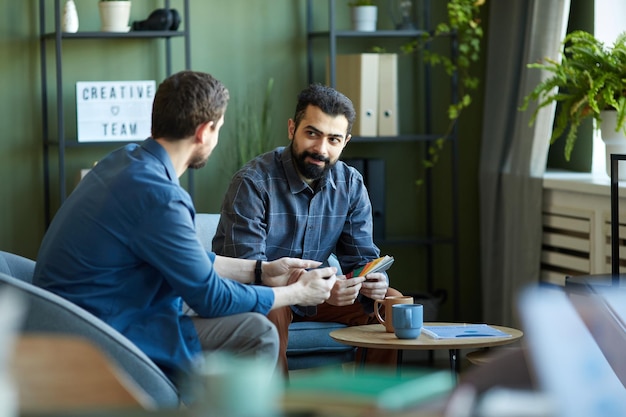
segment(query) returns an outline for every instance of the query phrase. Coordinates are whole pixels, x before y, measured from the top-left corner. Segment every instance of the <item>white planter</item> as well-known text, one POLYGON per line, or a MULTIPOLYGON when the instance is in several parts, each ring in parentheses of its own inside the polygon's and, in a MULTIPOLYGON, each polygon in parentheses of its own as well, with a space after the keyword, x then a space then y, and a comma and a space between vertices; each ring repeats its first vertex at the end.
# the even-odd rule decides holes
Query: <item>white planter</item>
POLYGON ((101 22, 101 31, 106 32, 128 32, 130 29, 129 23, 131 6, 131 1, 99 1, 99 7, 101 22))
POLYGON ((355 6, 351 8, 352 29, 356 31, 366 31, 371 32, 376 31, 377 15, 377 6, 355 6))
MULTIPOLYGON (((602 111, 601 114, 602 121, 600 125, 601 136, 606 148, 606 171, 610 178, 611 170, 611 154, 626 154, 626 136, 622 130, 615 132, 616 126, 617 112, 610 110, 608 111, 602 111)), ((626 180, 626 161, 620 161, 618 167, 619 175, 618 180, 626 180)))

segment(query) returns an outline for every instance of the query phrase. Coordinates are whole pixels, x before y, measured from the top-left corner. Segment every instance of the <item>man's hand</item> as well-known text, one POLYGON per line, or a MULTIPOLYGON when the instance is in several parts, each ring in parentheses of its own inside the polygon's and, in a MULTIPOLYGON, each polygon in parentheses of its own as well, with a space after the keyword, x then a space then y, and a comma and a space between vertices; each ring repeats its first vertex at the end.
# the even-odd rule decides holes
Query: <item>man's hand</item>
POLYGON ((302 269, 294 272, 291 281, 294 282, 290 285, 273 288, 275 295, 273 309, 285 306, 292 305, 311 306, 318 305, 326 301, 330 297, 331 291, 337 279, 335 267, 328 267, 324 268, 319 268, 308 271, 302 269))
POLYGON ((327 303, 335 306, 344 306, 353 304, 362 288, 362 285, 366 279, 365 277, 354 277, 348 279, 343 275, 337 277, 337 280, 331 292, 330 298, 327 301, 327 303))
MULTIPOLYGON (((264 262, 262 266, 262 280, 265 285, 273 287, 284 286, 293 282, 296 278, 300 276, 303 270, 310 268, 316 268, 322 263, 316 261, 308 260, 304 260, 296 258, 283 257, 274 261, 268 262, 264 262)), ((334 275, 334 271, 333 273, 329 275, 334 275)))
POLYGON ((327 301, 331 294, 331 291, 337 280, 335 267, 326 267, 328 268, 315 269, 303 272, 294 284, 289 287, 298 286, 302 286, 299 296, 300 301, 294 304, 305 306, 314 306, 327 301))
POLYGON ((389 286, 386 275, 382 273, 378 272, 366 275, 366 280, 362 285, 360 291, 361 294, 371 299, 375 300, 380 299, 384 299, 387 292, 389 286))

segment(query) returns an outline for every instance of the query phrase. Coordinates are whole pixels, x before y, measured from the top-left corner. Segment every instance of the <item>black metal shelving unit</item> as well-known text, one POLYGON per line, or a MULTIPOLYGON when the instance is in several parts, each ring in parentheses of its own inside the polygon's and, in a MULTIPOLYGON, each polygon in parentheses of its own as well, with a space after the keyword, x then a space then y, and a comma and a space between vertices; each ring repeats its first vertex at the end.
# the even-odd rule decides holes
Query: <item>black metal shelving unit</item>
MULTIPOLYGON (((64 123, 65 105, 62 95, 63 87, 63 74, 62 47, 67 42, 75 42, 88 39, 109 40, 131 39, 162 40, 165 45, 165 63, 167 76, 172 75, 172 48, 171 41, 175 38, 182 38, 184 43, 185 69, 191 69, 190 42, 190 23, 189 0, 183 0, 183 12, 182 27, 176 31, 132 31, 123 33, 111 32, 86 32, 66 33, 62 32, 61 19, 62 9, 61 0, 53 0, 54 24, 53 30, 49 31, 46 25, 46 6, 51 0, 39 0, 39 17, 41 76, 43 148, 44 178, 44 207, 46 227, 50 223, 52 216, 52 209, 51 198, 53 192, 50 175, 51 159, 50 152, 53 147, 57 147, 58 179, 58 193, 59 205, 63 203, 68 194, 66 184, 66 148, 97 147, 106 147, 119 146, 125 142, 80 142, 75 138, 67 137, 64 123), (55 71, 55 105, 53 110, 48 103, 48 99, 50 87, 48 83, 48 73, 53 67, 55 71), (48 47, 54 48, 54 63, 48 64, 48 47), (56 130, 50 127, 50 117, 53 112, 52 118, 56 116, 56 130)), ((193 197, 193 174, 188 172, 188 186, 189 192, 193 197)), ((171 8, 170 0, 164 0, 164 9, 171 8)))
MULTIPOLYGON (((426 170, 423 187, 426 198, 425 236, 395 238, 390 236, 377 240, 378 245, 405 245, 423 246, 426 251, 426 279, 428 292, 434 291, 437 283, 434 274, 434 246, 439 245, 449 245, 452 249, 452 280, 451 297, 454 319, 460 321, 460 297, 459 204, 458 135, 456 128, 446 138, 451 148, 450 190, 452 203, 451 232, 448 236, 437 236, 432 226, 434 213, 433 202, 433 170, 426 170)), ((417 39, 425 33, 432 33, 430 26, 430 0, 423 0, 422 5, 422 12, 426 28, 411 30, 380 30, 373 32, 366 32, 336 29, 336 0, 327 0, 328 14, 328 30, 318 30, 313 27, 314 7, 320 7, 320 0, 306 0, 307 58, 308 81, 311 83, 316 81, 314 74, 314 42, 327 40, 330 85, 335 87, 337 46, 341 40, 363 38, 375 39, 392 38, 417 39)), ((424 78, 422 85, 424 100, 426 104, 424 130, 419 132, 402 133, 397 136, 353 137, 350 143, 383 143, 401 147, 403 143, 422 142, 427 146, 433 141, 442 137, 442 133, 432 132, 432 114, 431 69, 429 64, 423 64, 424 78)), ((457 89, 458 79, 453 75, 450 82, 451 92, 450 103, 458 102, 457 89)), ((455 35, 449 35, 451 57, 457 57, 457 40, 455 35)))

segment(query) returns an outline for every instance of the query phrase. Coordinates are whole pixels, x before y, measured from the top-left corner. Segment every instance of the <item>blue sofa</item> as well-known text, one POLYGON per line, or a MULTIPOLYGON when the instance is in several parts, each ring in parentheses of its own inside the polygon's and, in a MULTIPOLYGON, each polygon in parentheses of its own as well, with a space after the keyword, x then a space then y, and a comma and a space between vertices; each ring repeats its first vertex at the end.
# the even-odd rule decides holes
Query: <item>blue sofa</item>
MULTIPOLYGON (((294 370, 339 364, 352 361, 355 357, 355 348, 347 345, 340 344, 330 337, 329 333, 336 329, 347 327, 343 324, 328 322, 297 322, 290 325, 287 353, 288 364, 289 370, 294 370)), ((219 214, 200 213, 196 214, 196 228, 199 239, 205 248, 210 251, 212 242, 219 220, 219 214)), ((331 257, 328 263, 342 271, 335 257, 331 257)))

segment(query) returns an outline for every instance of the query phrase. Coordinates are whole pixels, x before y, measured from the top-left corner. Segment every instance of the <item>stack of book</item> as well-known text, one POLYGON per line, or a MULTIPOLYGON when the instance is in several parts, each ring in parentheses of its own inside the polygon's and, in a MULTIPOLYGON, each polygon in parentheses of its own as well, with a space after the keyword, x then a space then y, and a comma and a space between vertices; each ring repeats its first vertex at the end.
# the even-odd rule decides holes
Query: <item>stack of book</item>
POLYGON ((358 412, 373 411, 385 416, 387 412, 408 410, 430 401, 434 401, 449 394, 455 386, 455 379, 450 371, 425 369, 402 370, 401 374, 397 370, 381 369, 367 369, 350 372, 339 369, 326 369, 291 377, 285 391, 283 402, 286 410, 334 411, 340 416, 342 409, 358 412))

